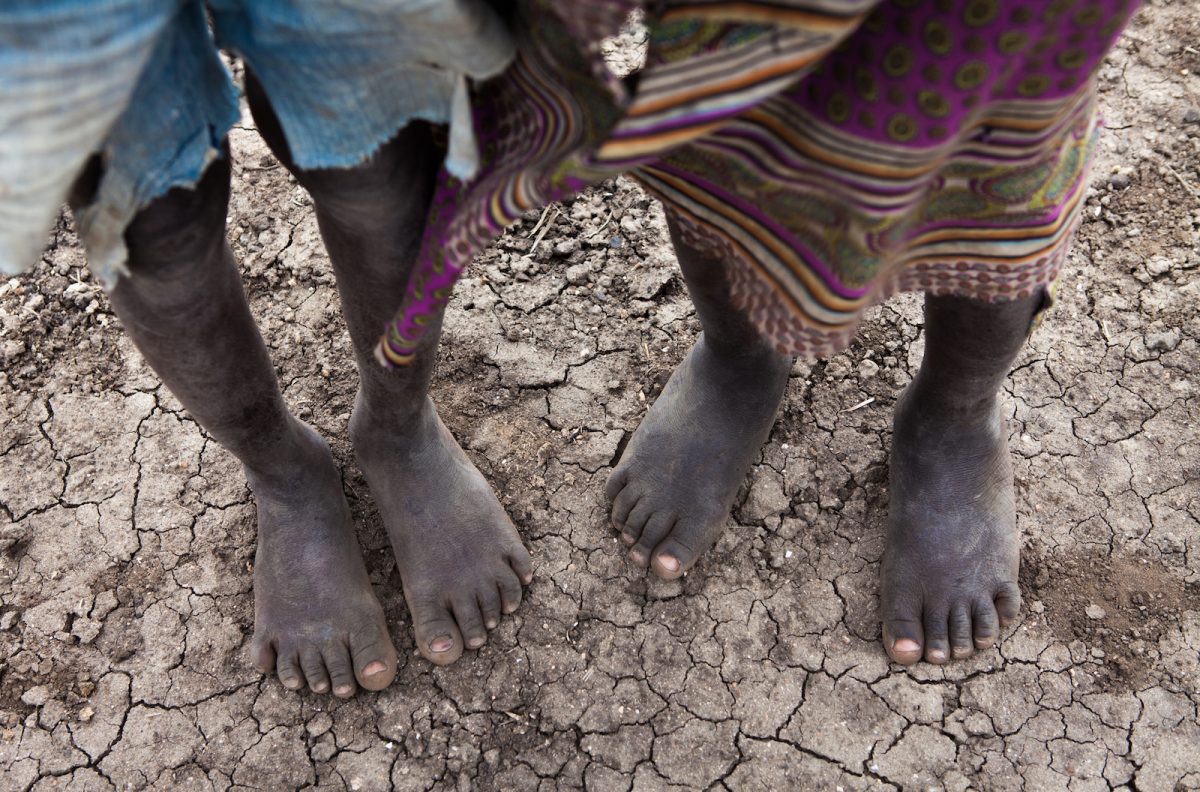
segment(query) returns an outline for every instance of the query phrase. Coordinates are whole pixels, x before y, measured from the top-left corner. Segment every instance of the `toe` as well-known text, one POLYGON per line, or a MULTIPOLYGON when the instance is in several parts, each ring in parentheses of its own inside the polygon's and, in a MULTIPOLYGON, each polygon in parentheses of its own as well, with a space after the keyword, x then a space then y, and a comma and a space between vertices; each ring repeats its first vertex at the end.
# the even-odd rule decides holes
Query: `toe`
POLYGON ((500 593, 503 613, 512 613, 516 611, 520 604, 522 597, 522 588, 516 574, 510 570, 501 570, 497 577, 497 587, 500 593))
POLYGON ((1006 628, 1017 620, 1021 604, 1021 596, 1018 586, 1014 583, 1006 583, 999 587, 993 597, 1001 629, 1006 628))
POLYGON ((340 698, 348 698, 356 692, 356 683, 349 651, 345 644, 340 641, 336 641, 325 646, 322 653, 330 678, 334 695, 340 698))
POLYGON ((692 566, 696 559, 696 553, 690 548, 674 536, 669 536, 659 544, 654 551, 652 566, 655 572, 660 578, 667 580, 675 579, 681 576, 692 566))
POLYGON ((533 574, 533 567, 532 560, 526 548, 522 545, 518 545, 512 552, 507 555, 507 560, 510 566, 524 585, 528 585, 532 582, 533 574))
POLYGON ((298 661, 298 653, 294 650, 277 650, 276 673, 281 683, 290 690, 299 690, 304 684, 304 677, 298 661))
POLYGON ((645 527, 650 518, 656 513, 654 505, 650 502, 651 498, 642 498, 629 514, 623 526, 623 533, 640 537, 643 533, 645 527))
POLYGON ((615 501, 619 493, 624 489, 628 479, 627 469, 621 468, 612 473, 609 477, 606 483, 606 496, 609 501, 615 501))
POLYGON ((270 641, 254 638, 251 651, 254 667, 262 673, 267 674, 276 668, 277 662, 276 653, 273 645, 270 641))
POLYGON ((350 650, 357 681, 365 690, 377 691, 387 687, 394 679, 397 668, 397 653, 385 629, 381 627, 377 630, 356 632, 351 635, 350 650))
POLYGON ((674 515, 664 512, 657 512, 647 519, 644 529, 640 533, 635 545, 631 548, 629 555, 630 559, 639 566, 644 567, 648 566, 655 547, 659 545, 670 532, 675 523, 674 515))
POLYGON ((1000 633, 999 618, 992 599, 980 598, 972 606, 973 642, 978 649, 987 649, 994 645, 1000 633))
POLYGON ((466 648, 471 649, 478 649, 486 643, 487 635, 476 599, 473 595, 469 597, 463 596, 453 601, 452 606, 452 611, 456 620, 466 648))
POLYGON ((501 600, 498 588, 494 586, 485 586, 478 594, 478 604, 486 630, 495 629, 499 624, 501 609, 501 600))
POLYGON ((919 620, 912 618, 893 618, 886 621, 883 626, 883 638, 885 650, 892 660, 902 665, 910 665, 915 663, 922 657, 924 637, 922 627, 919 620))
POLYGON ((427 659, 437 665, 446 665, 458 659, 463 649, 463 642, 455 620, 448 609, 438 603, 423 603, 419 606, 411 609, 417 646, 420 653, 427 659))
POLYGON ((299 652, 300 664, 309 687, 315 693, 322 694, 330 691, 330 683, 324 662, 320 653, 315 647, 307 647, 299 652))
POLYGON ((974 648, 972 622, 969 604, 964 601, 955 604, 951 609, 949 617, 949 634, 951 651, 953 658, 965 658, 971 655, 974 648))
POLYGON ((635 491, 633 487, 625 487, 614 499, 611 517, 613 524, 620 529, 624 528, 630 514, 640 500, 640 493, 635 491))
POLYGON ((948 620, 948 612, 941 608, 932 608, 927 606, 923 623, 925 642, 925 658, 928 662, 936 664, 943 664, 949 659, 948 620))

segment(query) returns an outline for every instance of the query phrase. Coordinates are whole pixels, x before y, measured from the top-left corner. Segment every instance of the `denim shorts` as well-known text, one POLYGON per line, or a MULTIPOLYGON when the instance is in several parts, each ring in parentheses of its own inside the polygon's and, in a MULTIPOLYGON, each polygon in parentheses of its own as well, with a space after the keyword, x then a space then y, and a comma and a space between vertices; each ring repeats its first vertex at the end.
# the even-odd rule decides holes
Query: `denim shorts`
POLYGON ((136 212, 174 186, 191 186, 219 153, 226 133, 239 117, 238 94, 217 48, 240 56, 260 81, 283 128, 294 161, 302 168, 347 167, 361 162, 412 119, 451 124, 451 149, 446 168, 468 174, 474 164, 466 78, 487 78, 502 71, 513 56, 513 45, 502 20, 484 0, 211 0, 199 0, 5 0, 0 5, 0 272, 17 273, 38 260, 53 220, 84 163, 98 152, 104 169, 94 200, 75 216, 95 275, 109 287, 125 269, 124 230, 136 212))

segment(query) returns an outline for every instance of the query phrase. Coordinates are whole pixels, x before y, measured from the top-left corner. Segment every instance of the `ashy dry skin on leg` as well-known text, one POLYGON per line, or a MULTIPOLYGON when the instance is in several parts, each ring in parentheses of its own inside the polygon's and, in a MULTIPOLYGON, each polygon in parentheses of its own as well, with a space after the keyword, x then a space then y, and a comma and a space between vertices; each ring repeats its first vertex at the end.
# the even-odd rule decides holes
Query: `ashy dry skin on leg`
POLYGON ((198 423, 242 462, 258 508, 258 542, 254 575, 255 609, 254 656, 261 671, 275 670, 285 686, 350 696, 358 684, 369 689, 383 689, 395 676, 396 656, 380 605, 371 588, 342 490, 341 478, 326 444, 311 428, 291 416, 285 406, 265 347, 253 320, 224 231, 230 179, 229 159, 214 161, 194 189, 174 189, 141 212, 126 231, 131 276, 121 280, 110 296, 115 310, 143 356, 198 423))
POLYGON ((765 344, 752 324, 732 306, 724 263, 702 255, 684 243, 674 223, 668 220, 683 275, 703 328, 701 337, 674 373, 636 431, 607 484, 607 496, 613 501, 612 518, 635 564, 650 566, 662 579, 674 579, 692 567, 702 553, 711 547, 724 527, 737 492, 769 434, 785 390, 792 361, 765 344))
POLYGON ((349 428, 358 461, 378 506, 395 551, 419 651, 432 662, 446 665, 459 657, 464 648, 480 648, 503 614, 515 611, 522 597, 522 585, 532 581, 532 560, 493 491, 439 419, 428 394, 440 331, 440 318, 427 332, 411 366, 385 371, 373 358, 373 347, 404 290, 416 255, 441 154, 424 124, 409 125, 361 166, 344 170, 301 170, 291 161, 281 129, 258 83, 248 76, 247 93, 260 133, 279 158, 313 197, 322 236, 331 259, 358 366, 360 387, 349 428))
POLYGON ((881 572, 881 613, 885 648, 895 661, 907 664, 923 658, 935 664, 970 655, 975 648, 989 648, 1018 613, 1021 600, 1017 580, 1019 553, 1011 462, 997 396, 1044 297, 994 304, 954 297, 927 297, 925 308, 926 349, 920 370, 896 406, 890 463, 888 531, 881 572))
MULTIPOLYGON (((997 396, 1043 297, 1038 298, 997 305, 953 297, 928 297, 926 304, 926 354, 919 374, 897 403, 893 438, 888 533, 883 563, 881 608, 885 648, 897 662, 943 662, 992 645, 1020 608, 1012 471, 997 396)), ((732 305, 721 262, 706 258, 684 243, 672 223, 672 235, 683 273, 704 332, 641 423, 608 483, 613 523, 630 549, 629 559, 668 580, 685 573, 716 540, 727 521, 734 497, 770 431, 784 391, 791 361, 763 344, 756 330, 732 305)))

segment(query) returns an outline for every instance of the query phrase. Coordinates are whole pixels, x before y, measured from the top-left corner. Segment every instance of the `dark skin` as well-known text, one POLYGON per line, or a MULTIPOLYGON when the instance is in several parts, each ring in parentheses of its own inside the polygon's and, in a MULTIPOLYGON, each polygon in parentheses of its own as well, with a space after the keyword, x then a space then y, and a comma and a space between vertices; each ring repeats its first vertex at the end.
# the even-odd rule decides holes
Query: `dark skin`
MULTIPOLYGON (((139 213, 126 232, 132 274, 112 292, 113 306, 147 361, 200 424, 242 462, 258 508, 253 655, 263 672, 275 671, 286 687, 351 696, 359 686, 376 691, 393 681, 398 660, 379 603, 370 587, 335 463, 323 438, 289 413, 245 297, 223 230, 231 180, 227 156, 212 164, 194 189, 174 189, 139 213)), ((313 196, 321 232, 333 264, 360 374, 360 387, 349 427, 357 458, 378 504, 394 548, 420 654, 442 665, 483 644, 503 614, 515 610, 532 575, 530 558, 494 494, 442 424, 428 396, 441 322, 436 318, 410 366, 391 372, 378 367, 371 354, 379 332, 403 291, 417 250, 440 153, 424 125, 409 125, 359 167, 308 171, 294 166, 277 119, 252 76, 246 91, 260 131, 278 157, 313 196)), ((897 662, 942 662, 991 645, 1020 608, 1012 476, 996 395, 1026 335, 1040 298, 995 305, 949 297, 926 298, 927 349, 921 370, 897 405, 893 438, 889 529, 881 573, 884 647, 897 662)), ((773 351, 732 304, 722 263, 687 246, 671 223, 677 255, 704 331, 638 429, 608 484, 614 519, 634 562, 669 580, 687 572, 720 535, 738 488, 766 440, 783 396, 792 360, 773 351)))
MULTIPOLYGON (((229 156, 214 161, 193 189, 173 189, 140 212, 126 230, 131 276, 121 280, 111 294, 114 309, 143 356, 198 423, 242 463, 258 509, 258 542, 254 576, 255 604, 254 661, 263 672, 275 672, 286 687, 349 697, 360 687, 379 691, 393 680, 398 661, 380 605, 369 582, 336 465, 323 438, 287 410, 264 343, 250 313, 224 230, 230 183, 229 156)), ((531 560, 512 524, 485 481, 442 424, 428 395, 441 319, 427 333, 414 366, 387 372, 374 361, 371 349, 403 290, 414 258, 441 155, 425 125, 410 125, 355 169, 304 171, 293 164, 277 121, 254 79, 248 79, 248 95, 261 132, 278 156, 313 196, 321 231, 334 268, 360 374, 360 388, 349 426, 358 462, 371 488, 393 544, 420 653, 437 665, 452 662, 467 648, 479 648, 504 614, 515 610, 532 575, 531 560)), ((82 203, 98 173, 88 168, 73 200, 82 203)))
MULTIPOLYGON (((997 402, 998 391, 1025 339, 1041 296, 997 305, 954 297, 926 296, 926 354, 917 377, 898 402, 894 423, 888 532, 881 573, 883 638, 889 656, 906 665, 922 659, 938 664, 994 644, 1002 628, 1015 619, 1021 602, 1016 578, 1019 552, 1007 439, 997 402)), ((679 263, 704 331, 641 423, 607 485, 614 524, 628 547, 630 561, 670 580, 683 575, 720 536, 736 493, 768 436, 783 395, 791 360, 767 347, 747 320, 733 308, 721 263, 687 247, 669 218, 679 263)))

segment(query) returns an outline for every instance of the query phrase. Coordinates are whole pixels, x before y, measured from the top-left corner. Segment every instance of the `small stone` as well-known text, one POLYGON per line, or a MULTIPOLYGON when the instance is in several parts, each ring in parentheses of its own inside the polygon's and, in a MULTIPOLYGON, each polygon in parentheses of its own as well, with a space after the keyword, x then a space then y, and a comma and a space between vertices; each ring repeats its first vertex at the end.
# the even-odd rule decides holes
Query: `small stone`
POLYGON ((1085 613, 1088 618, 1095 620, 1100 620, 1105 618, 1107 614, 1104 608, 1093 603, 1088 605, 1085 609, 1085 613))
POLYGON ((44 685, 38 685, 24 692, 21 697, 21 701, 30 706, 35 706, 39 707, 45 704, 50 698, 50 692, 48 687, 44 685))
POLYGON ((1146 334, 1144 338, 1145 345, 1149 350, 1166 352, 1174 350, 1180 344, 1181 336, 1179 329, 1172 329, 1164 332, 1146 334))
POLYGON ((1108 181, 1109 185, 1115 190, 1123 190, 1129 187, 1131 180, 1129 174, 1122 172, 1118 172, 1110 177, 1108 181))
POLYGON ((1185 112, 1183 116, 1183 123, 1190 124, 1200 123, 1200 108, 1194 107, 1190 107, 1185 112))
POLYGON ((618 390, 621 386, 621 381, 618 379, 612 379, 607 382, 606 386, 608 390, 618 390))
POLYGON ((87 723, 91 721, 95 714, 95 710, 89 705, 85 706, 79 711, 78 718, 80 722, 87 723))
POLYGON ((8 631, 15 623, 19 612, 11 610, 0 615, 0 631, 8 631))
POLYGON ((1146 268, 1150 275, 1157 277, 1164 275, 1171 271, 1172 267, 1172 263, 1170 259, 1160 256, 1156 256, 1146 261, 1146 268))
POLYGON ((332 726, 333 720, 330 714, 326 712, 319 712, 308 721, 305 726, 307 732, 313 737, 317 737, 327 732, 332 726))
POLYGON ((858 372, 860 379, 869 379, 874 377, 878 374, 879 368, 878 364, 869 359, 865 359, 858 365, 858 372))

